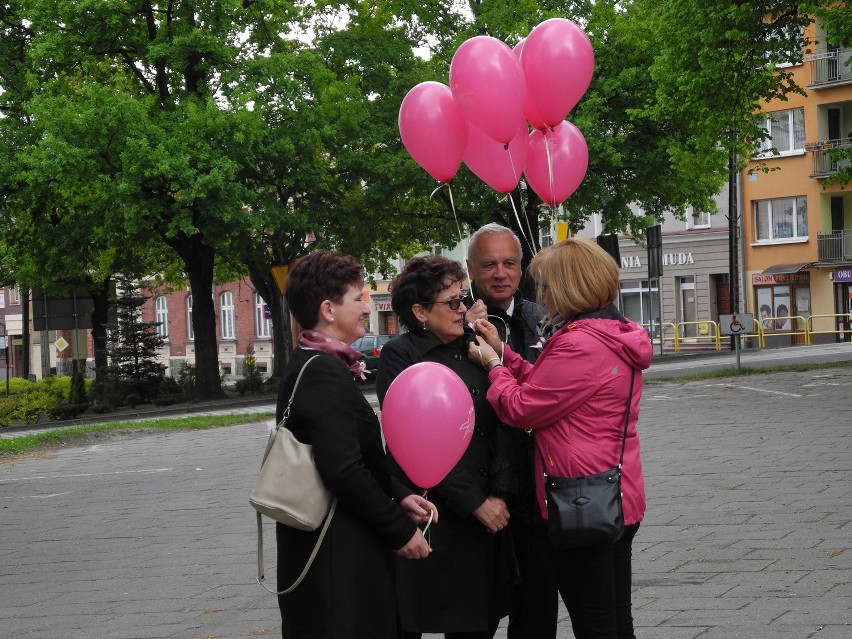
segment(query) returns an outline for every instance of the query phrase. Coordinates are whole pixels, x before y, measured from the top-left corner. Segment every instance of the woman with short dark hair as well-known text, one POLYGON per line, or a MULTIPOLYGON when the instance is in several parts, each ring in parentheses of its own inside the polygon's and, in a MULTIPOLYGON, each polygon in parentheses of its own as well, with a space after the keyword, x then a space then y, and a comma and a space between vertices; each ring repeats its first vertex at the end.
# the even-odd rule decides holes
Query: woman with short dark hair
MULTIPOLYGON (((508 614, 510 585, 517 579, 511 540, 508 534, 509 512, 505 503, 510 491, 508 459, 494 412, 485 400, 488 383, 487 375, 466 358, 465 306, 462 302, 461 286, 465 276, 459 263, 435 255, 412 258, 390 285, 392 307, 407 332, 389 341, 381 350, 376 388, 381 403, 393 380, 406 368, 420 362, 437 362, 454 370, 470 390, 475 412, 475 429, 469 445, 459 462, 439 484, 429 489, 429 496, 441 510, 441 523, 430 528, 432 555, 420 562, 397 561, 398 598, 401 620, 406 639, 420 638, 421 633, 444 633, 448 639, 489 639, 494 636, 500 618, 508 614)), ((392 471, 412 490, 418 489, 391 457, 392 471)))
MULTIPOLYGON (((425 558, 432 551, 416 523, 425 522, 435 506, 391 478, 382 442, 379 423, 374 411, 353 380, 361 374, 360 353, 347 345, 364 334, 364 321, 370 312, 363 299, 363 268, 353 258, 331 251, 316 251, 294 262, 288 274, 285 293, 290 310, 303 329, 283 377, 278 402, 278 420, 282 416, 300 371, 311 356, 320 355, 304 368, 286 424, 300 442, 312 444, 315 463, 324 483, 338 501, 328 532, 303 582, 292 593, 279 595, 283 639, 395 639, 400 635, 395 600, 394 555, 408 559, 425 558)), ((283 589, 296 580, 316 543, 320 531, 307 532, 276 524, 278 551, 278 585, 283 589)))

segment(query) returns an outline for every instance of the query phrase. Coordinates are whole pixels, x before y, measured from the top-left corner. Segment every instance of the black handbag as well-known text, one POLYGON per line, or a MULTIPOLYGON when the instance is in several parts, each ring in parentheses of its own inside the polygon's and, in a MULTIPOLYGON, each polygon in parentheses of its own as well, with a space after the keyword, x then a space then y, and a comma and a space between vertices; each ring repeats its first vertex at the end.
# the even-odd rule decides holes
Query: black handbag
POLYGON ((632 371, 625 415, 621 451, 618 466, 594 475, 574 477, 560 477, 548 475, 542 457, 548 517, 548 534, 551 541, 558 548, 567 549, 615 542, 622 536, 624 528, 621 487, 621 472, 626 441, 635 371, 632 371))

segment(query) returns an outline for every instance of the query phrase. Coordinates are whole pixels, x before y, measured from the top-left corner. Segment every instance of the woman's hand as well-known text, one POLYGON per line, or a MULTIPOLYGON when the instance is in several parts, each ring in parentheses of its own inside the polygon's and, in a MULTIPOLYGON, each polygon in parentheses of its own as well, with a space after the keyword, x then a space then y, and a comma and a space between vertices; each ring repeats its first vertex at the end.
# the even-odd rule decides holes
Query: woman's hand
POLYGON ((422 532, 418 528, 411 539, 402 547, 396 550, 395 554, 400 557, 408 559, 417 559, 426 558, 432 551, 427 542, 422 532))
POLYGON ((508 523, 510 516, 508 509, 504 500, 498 497, 489 496, 473 513, 476 518, 486 527, 489 532, 496 533, 505 528, 508 523))
POLYGON ((431 514, 431 523, 438 523, 438 511, 435 505, 422 496, 415 494, 410 494, 401 501, 400 504, 412 520, 417 524, 423 524, 428 522, 431 514))
POLYGON ((473 323, 473 327, 479 338, 480 343, 484 340, 494 351, 498 353, 502 352, 502 343, 497 328, 486 319, 478 319, 473 323))
POLYGON ((471 361, 481 366, 487 370, 500 363, 500 358, 493 348, 480 339, 480 344, 472 341, 468 344, 468 356, 471 361))

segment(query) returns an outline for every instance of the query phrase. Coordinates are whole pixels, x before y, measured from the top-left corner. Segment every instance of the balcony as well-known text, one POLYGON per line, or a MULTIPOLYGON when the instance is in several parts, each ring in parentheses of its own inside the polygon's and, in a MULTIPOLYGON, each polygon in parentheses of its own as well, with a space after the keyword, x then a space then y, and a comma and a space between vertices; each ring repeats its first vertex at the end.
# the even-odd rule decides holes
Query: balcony
POLYGON ((812 153, 812 172, 810 177, 815 178, 824 178, 836 173, 839 169, 847 167, 852 164, 852 160, 848 157, 841 159, 836 159, 831 152, 834 149, 847 149, 852 147, 852 138, 847 137, 819 142, 809 143, 805 144, 805 150, 812 153))
POLYGON ((818 260, 820 263, 843 262, 852 261, 852 229, 846 229, 817 234, 818 260))
POLYGON ((810 66, 810 83, 807 87, 815 89, 844 83, 852 82, 852 69, 847 63, 852 55, 852 49, 846 48, 833 48, 805 57, 805 62, 810 66))

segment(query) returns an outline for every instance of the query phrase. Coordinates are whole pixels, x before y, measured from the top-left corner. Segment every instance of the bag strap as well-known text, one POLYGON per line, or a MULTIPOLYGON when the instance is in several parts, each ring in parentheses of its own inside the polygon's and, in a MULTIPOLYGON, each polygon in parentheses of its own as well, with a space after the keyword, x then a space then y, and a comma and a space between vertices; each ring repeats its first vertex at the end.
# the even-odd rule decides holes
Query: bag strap
MULTIPOLYGON (((277 591, 267 585, 265 581, 263 554, 263 541, 262 518, 261 512, 257 512, 257 531, 258 545, 257 549, 258 563, 258 573, 257 582, 270 593, 278 595, 290 593, 301 583, 311 566, 325 537, 337 505, 337 497, 334 497, 328 511, 320 534, 302 572, 293 584, 285 590, 277 591)), ((297 388, 304 372, 309 363, 320 356, 317 354, 308 359, 300 370, 281 420, 276 426, 275 430, 286 424, 297 388)), ((264 462, 271 448, 271 438, 264 455, 264 462)))
POLYGON ((303 570, 294 583, 286 589, 281 591, 277 591, 266 584, 265 578, 263 560, 263 547, 262 516, 260 512, 257 513, 258 559, 258 572, 257 583, 269 592, 277 595, 288 594, 294 590, 303 580, 310 568, 323 541, 335 511, 337 503, 337 497, 334 497, 326 517, 320 534, 303 570))
POLYGON ((294 387, 292 391, 286 407, 282 415, 281 421, 276 425, 276 429, 285 424, 285 423, 289 416, 291 408, 299 383, 306 368, 311 362, 321 356, 317 354, 309 358, 304 364, 300 370, 295 382, 294 387))
POLYGON ((627 399, 624 421, 624 428, 619 462, 618 466, 620 470, 621 466, 622 468, 626 442, 632 398, 636 369, 631 367, 631 378, 629 391, 627 399))

